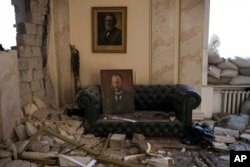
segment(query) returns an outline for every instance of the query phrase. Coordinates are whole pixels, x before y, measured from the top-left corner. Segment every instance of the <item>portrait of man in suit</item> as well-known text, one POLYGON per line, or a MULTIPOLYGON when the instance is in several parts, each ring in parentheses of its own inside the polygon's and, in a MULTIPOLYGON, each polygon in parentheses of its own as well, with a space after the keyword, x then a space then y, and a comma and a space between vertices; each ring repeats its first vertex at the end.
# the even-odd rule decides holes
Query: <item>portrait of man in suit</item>
MULTIPOLYGON (((124 76, 120 73, 116 73, 116 72, 112 74, 109 81, 110 83, 110 91, 106 93, 107 94, 103 96, 103 110, 105 114, 124 114, 135 111, 134 110, 134 95, 133 90, 129 90, 125 89, 123 84, 125 83, 124 76)), ((132 88, 133 84, 132 86, 129 88, 132 88)))
POLYGON ((117 20, 115 13, 105 13, 104 20, 98 21, 101 23, 105 22, 103 28, 99 31, 98 36, 98 45, 122 45, 122 31, 117 26, 116 28, 117 20))
POLYGON ((127 49, 127 7, 92 7, 92 52, 95 53, 126 53, 127 49))

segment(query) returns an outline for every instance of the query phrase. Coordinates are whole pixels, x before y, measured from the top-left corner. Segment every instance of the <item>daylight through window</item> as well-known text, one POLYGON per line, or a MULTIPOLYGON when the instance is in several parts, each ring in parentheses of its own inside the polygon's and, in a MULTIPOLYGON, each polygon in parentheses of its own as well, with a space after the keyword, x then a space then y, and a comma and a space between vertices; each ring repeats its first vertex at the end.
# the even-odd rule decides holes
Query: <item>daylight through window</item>
POLYGON ((249 47, 250 41, 250 20, 249 22, 250 14, 250 9, 249 11, 250 4, 250 0, 210 0, 210 7, 209 30, 209 42, 212 35, 215 34, 219 37, 220 44, 218 48, 220 56, 226 58, 237 56, 241 57, 250 58, 250 51, 249 47))
POLYGON ((14 27, 15 23, 15 12, 14 7, 11 3, 11 0, 1 0, 0 3, 0 18, 1 22, 0 31, 0 42, 5 50, 9 50, 12 46, 16 46, 16 28, 14 27))

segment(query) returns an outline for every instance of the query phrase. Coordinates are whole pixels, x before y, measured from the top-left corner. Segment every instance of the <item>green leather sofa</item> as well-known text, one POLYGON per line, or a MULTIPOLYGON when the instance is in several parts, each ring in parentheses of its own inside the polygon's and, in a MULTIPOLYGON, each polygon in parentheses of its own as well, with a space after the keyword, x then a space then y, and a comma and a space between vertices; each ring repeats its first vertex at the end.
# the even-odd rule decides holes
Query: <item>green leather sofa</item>
POLYGON ((76 96, 76 102, 80 108, 84 110, 85 114, 84 120, 85 130, 86 133, 91 133, 97 136, 107 137, 109 133, 117 133, 126 134, 127 137, 132 137, 134 133, 139 133, 149 137, 185 137, 190 132, 192 125, 192 111, 200 105, 201 101, 201 97, 199 93, 190 86, 181 84, 171 85, 135 85, 134 87, 135 113, 145 113, 145 114, 154 112, 156 113, 161 112, 166 115, 169 113, 174 113, 176 117, 176 120, 172 121, 164 117, 151 118, 147 119, 140 119, 135 122, 117 119, 109 119, 109 116, 102 114, 102 102, 101 89, 100 85, 92 85, 81 89, 76 96))

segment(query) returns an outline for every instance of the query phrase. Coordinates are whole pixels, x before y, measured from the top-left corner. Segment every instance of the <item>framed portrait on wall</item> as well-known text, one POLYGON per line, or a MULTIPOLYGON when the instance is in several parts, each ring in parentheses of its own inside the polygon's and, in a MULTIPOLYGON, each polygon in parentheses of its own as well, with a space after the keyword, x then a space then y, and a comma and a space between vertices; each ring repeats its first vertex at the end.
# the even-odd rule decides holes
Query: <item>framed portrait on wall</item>
POLYGON ((127 41, 127 7, 92 7, 92 52, 97 53, 126 53, 127 41))

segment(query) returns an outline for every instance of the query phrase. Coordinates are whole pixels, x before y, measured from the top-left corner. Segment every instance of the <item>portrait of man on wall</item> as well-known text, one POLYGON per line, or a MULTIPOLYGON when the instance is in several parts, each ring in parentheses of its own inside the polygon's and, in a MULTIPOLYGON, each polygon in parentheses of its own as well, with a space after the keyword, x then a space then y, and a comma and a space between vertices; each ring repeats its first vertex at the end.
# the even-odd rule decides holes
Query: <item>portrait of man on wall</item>
POLYGON ((127 18, 127 8, 125 7, 93 7, 92 10, 92 48, 93 52, 96 52, 103 53, 101 52, 110 53, 114 52, 119 53, 124 53, 126 52, 126 48, 127 18))
POLYGON ((121 14, 119 13, 107 12, 103 12, 98 14, 100 15, 100 16, 98 20, 98 45, 122 45, 122 32, 120 26, 118 29, 117 24, 117 16, 115 16, 121 14))
POLYGON ((134 92, 133 81, 132 70, 127 69, 129 70, 123 69, 125 70, 101 70, 101 80, 103 109, 103 113, 106 114, 124 114, 132 112, 134 112, 134 92))

